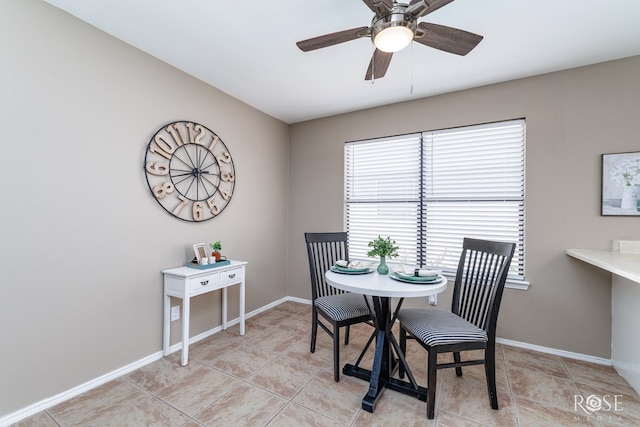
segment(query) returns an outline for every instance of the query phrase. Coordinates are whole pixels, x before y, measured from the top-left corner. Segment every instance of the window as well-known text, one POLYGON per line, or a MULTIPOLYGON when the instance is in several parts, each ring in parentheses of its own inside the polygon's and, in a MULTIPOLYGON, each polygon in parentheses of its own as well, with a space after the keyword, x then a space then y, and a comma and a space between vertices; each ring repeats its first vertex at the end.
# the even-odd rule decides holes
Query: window
POLYGON ((345 143, 345 223, 349 238, 349 250, 351 258, 366 258, 367 243, 379 235, 392 237, 399 246, 400 261, 423 266, 440 268, 449 273, 455 272, 464 237, 516 242, 517 246, 509 274, 510 283, 524 282, 524 154, 525 120, 514 120, 505 122, 494 123, 345 143))

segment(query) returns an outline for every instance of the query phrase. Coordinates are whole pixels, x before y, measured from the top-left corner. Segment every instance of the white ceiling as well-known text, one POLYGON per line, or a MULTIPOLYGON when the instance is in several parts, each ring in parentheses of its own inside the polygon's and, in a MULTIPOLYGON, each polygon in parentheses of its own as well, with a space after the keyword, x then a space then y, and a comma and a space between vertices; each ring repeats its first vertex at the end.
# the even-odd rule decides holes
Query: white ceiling
POLYGON ((363 80, 373 49, 370 39, 365 38, 306 53, 297 49, 296 41, 369 24, 374 13, 360 0, 247 0, 243 1, 215 0, 43 0, 264 112, 287 123, 291 123, 530 76, 640 54, 640 0, 458 0, 418 20, 451 26, 482 35, 484 39, 471 53, 463 57, 439 51, 416 43, 395 54, 385 77, 372 83, 363 80))

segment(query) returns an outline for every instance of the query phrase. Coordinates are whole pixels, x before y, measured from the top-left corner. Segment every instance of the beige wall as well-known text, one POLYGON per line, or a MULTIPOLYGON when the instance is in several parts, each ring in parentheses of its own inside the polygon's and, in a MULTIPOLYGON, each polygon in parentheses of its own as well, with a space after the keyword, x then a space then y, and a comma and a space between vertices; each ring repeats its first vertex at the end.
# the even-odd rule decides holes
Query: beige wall
MULTIPOLYGON (((532 283, 528 291, 509 289, 505 292, 497 333, 501 338, 604 358, 610 358, 611 320, 610 275, 564 255, 565 248, 609 249, 612 239, 640 239, 640 219, 631 217, 603 217, 599 215, 600 185, 600 154, 613 152, 640 151, 638 135, 638 112, 640 108, 640 56, 627 59, 367 110, 292 125, 290 153, 289 295, 308 298, 310 294, 303 235, 305 231, 343 230, 343 146, 346 141, 525 117, 526 121, 526 278, 532 283)), ((440 306, 449 306, 450 291, 440 299, 440 306)))
MULTIPOLYGON (((640 150, 636 130, 640 96, 640 57, 287 126, 38 0, 5 0, 0 3, 0 74, 2 211, 0 225, 2 300, 0 315, 0 417, 161 351, 162 269, 178 265, 191 256, 191 243, 222 239, 227 256, 247 260, 247 310, 254 310, 287 295, 309 299, 308 273, 303 241, 303 231, 343 228, 343 142, 350 140, 522 117, 527 118, 527 278, 533 283, 529 291, 508 290, 506 294, 498 332, 504 338, 606 358, 610 357, 610 276, 563 255, 565 247, 608 248, 612 239, 640 239, 638 218, 599 217, 600 153, 640 150), (150 196, 141 166, 148 138, 162 125, 173 120, 192 120, 208 126, 224 140, 233 155, 238 178, 234 199, 220 217, 203 224, 184 223, 168 215, 150 196), (264 255, 278 253, 279 263, 264 255)), ((195 298, 191 335, 219 326, 219 294, 195 298)), ((230 316, 236 316, 237 293, 231 292, 230 316)), ((448 304, 446 294, 439 303, 448 304)))
MULTIPOLYGON (((222 240, 226 256, 247 261, 247 311, 251 311, 286 296, 286 270, 264 254, 286 254, 287 248, 288 126, 38 0, 4 0, 0 2, 0 74, 1 160, 0 269, 2 273, 0 316, 0 416, 63 392, 162 350, 162 269, 180 265, 192 256, 192 243, 222 240), (146 144, 160 126, 174 120, 192 120, 209 127, 221 137, 233 155, 237 176, 236 191, 230 204, 219 217, 202 224, 188 223, 171 217, 150 195, 142 168, 146 144)), ((220 292, 193 299, 192 336, 220 325, 220 292)), ((230 318, 237 317, 237 289, 230 289, 230 318)))

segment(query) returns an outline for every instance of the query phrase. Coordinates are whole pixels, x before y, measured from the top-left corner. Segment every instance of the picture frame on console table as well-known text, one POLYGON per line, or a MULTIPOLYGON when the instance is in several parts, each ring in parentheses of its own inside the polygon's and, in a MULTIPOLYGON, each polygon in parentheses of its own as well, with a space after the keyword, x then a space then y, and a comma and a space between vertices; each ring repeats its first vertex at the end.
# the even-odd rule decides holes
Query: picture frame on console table
POLYGON ((627 152, 625 153, 618 153, 602 154, 602 163, 601 216, 640 216, 640 152, 627 152))
POLYGON ((200 266, 202 263, 202 259, 204 258, 208 260, 208 259, 207 251, 205 243, 199 243, 193 245, 195 256, 197 260, 197 262, 200 266))

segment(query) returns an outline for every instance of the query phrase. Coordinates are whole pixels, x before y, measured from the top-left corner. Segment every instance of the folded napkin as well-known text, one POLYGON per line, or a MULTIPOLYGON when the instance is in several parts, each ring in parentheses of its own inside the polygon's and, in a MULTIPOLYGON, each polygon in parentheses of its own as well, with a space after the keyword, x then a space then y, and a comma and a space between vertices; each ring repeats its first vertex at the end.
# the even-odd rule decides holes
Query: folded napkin
POLYGON ((416 269, 415 268, 414 275, 417 276, 422 277, 426 277, 440 275, 442 274, 442 271, 440 270, 416 269))
POLYGON ((422 269, 416 268, 412 266, 399 265, 395 267, 394 271, 403 275, 413 276, 420 277, 429 277, 443 274, 441 270, 436 270, 422 269))
POLYGON ((370 263, 367 263, 359 261, 351 261, 351 262, 344 260, 338 260, 335 264, 336 266, 344 268, 358 269, 362 269, 370 267, 370 263))

